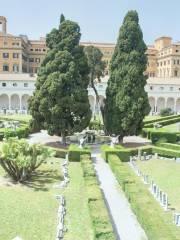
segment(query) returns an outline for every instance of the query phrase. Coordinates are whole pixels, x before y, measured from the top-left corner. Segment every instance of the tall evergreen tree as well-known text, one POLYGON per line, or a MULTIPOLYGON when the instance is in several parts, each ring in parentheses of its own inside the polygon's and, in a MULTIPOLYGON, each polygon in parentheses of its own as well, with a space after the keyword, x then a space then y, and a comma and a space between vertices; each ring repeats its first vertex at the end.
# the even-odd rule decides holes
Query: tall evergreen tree
POLYGON ((84 51, 88 61, 88 65, 90 70, 89 75, 90 84, 93 89, 96 96, 97 103, 100 104, 100 100, 99 97, 98 92, 95 85, 95 80, 101 81, 101 78, 104 74, 104 72, 106 65, 105 61, 102 60, 103 56, 103 54, 100 50, 99 48, 92 46, 88 46, 84 48, 84 51))
POLYGON ((106 94, 104 118, 106 130, 110 134, 120 135, 120 139, 128 135, 134 135, 139 133, 143 126, 143 120, 145 116, 149 113, 150 109, 147 94, 144 89, 146 82, 147 78, 144 74, 147 64, 146 50, 146 46, 143 40, 143 35, 139 24, 139 20, 138 15, 136 11, 129 11, 125 17, 122 26, 121 26, 118 39, 113 56, 112 57, 110 68, 110 80, 109 78, 106 94))
POLYGON ((80 37, 80 28, 77 23, 61 18, 60 24, 58 29, 53 29, 50 34, 47 35, 47 46, 49 50, 42 63, 38 75, 36 85, 36 89, 29 103, 30 112, 32 115, 31 127, 40 129, 43 128, 48 130, 49 134, 54 134, 62 136, 63 143, 66 135, 81 131, 87 127, 91 118, 91 112, 88 97, 87 89, 89 81, 89 68, 87 63, 87 59, 84 53, 83 47, 79 45, 80 37))

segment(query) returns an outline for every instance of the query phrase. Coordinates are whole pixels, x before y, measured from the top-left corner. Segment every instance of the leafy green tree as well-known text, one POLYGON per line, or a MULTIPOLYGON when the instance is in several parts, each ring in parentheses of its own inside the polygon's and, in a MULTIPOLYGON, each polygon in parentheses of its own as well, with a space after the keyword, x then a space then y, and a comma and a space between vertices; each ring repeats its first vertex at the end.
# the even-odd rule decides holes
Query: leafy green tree
POLYGON ((62 19, 64 17, 61 17, 61 21, 59 29, 53 29, 47 37, 47 46, 49 50, 43 61, 39 71, 36 85, 36 89, 33 96, 30 100, 29 104, 30 112, 33 118, 31 123, 32 129, 47 129, 49 134, 54 134, 62 136, 63 144, 65 141, 65 135, 81 131, 87 127, 91 118, 91 112, 88 97, 87 89, 89 82, 89 68, 87 63, 87 59, 84 53, 83 47, 79 45, 80 37, 80 28, 77 23, 68 20, 62 19))
MULTIPOLYGON (((105 61, 102 60, 103 56, 103 55, 99 48, 92 46, 88 46, 84 48, 84 51, 88 61, 88 65, 90 70, 89 77, 89 81, 90 79, 89 85, 93 88, 96 98, 98 104, 100 105, 100 100, 98 92, 95 85, 95 80, 97 79, 100 83, 101 79, 101 78, 104 74, 104 72, 106 65, 105 61)), ((102 114, 103 116, 103 110, 101 105, 100 108, 102 114)))
POLYGON ((160 114, 162 116, 166 116, 173 115, 174 114, 172 109, 170 108, 163 108, 165 109, 161 109, 160 114))
POLYGON ((110 68, 110 80, 109 78, 106 94, 104 118, 106 130, 110 134, 120 135, 119 140, 121 140, 124 136, 138 134, 143 126, 143 121, 144 117, 149 113, 150 109, 147 94, 144 89, 146 82, 147 78, 144 74, 147 65, 146 46, 143 40, 143 35, 139 24, 139 20, 138 15, 136 11, 129 11, 125 17, 122 26, 121 26, 118 39, 113 56, 112 57, 110 68))
POLYGON ((49 157, 53 155, 53 152, 51 151, 47 148, 40 145, 30 145, 27 141, 23 139, 19 140, 15 138, 9 138, 3 142, 0 152, 0 164, 2 167, 14 181, 24 182, 25 181, 30 178, 33 172, 49 157))

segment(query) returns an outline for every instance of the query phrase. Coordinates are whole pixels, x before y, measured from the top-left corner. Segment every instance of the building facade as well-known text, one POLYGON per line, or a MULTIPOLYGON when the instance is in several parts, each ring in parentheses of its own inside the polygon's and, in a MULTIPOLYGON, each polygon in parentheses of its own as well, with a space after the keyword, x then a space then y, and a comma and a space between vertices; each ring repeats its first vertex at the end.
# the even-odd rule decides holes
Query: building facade
MULTIPOLYGON (((37 75, 36 74, 47 51, 45 38, 41 38, 38 40, 29 40, 27 36, 22 35, 16 36, 7 33, 7 21, 5 17, 0 16, 0 112, 9 111, 9 113, 20 112, 27 112, 28 108, 28 98, 32 95, 35 88, 35 84, 37 75)), ((172 109, 175 113, 180 112, 180 42, 172 43, 172 39, 169 37, 161 37, 156 39, 153 45, 147 47, 147 52, 148 62, 146 72, 148 76, 147 84, 145 88, 148 94, 149 100, 151 107, 151 113, 159 113, 161 109, 168 107, 172 109)), ((82 42, 80 43, 84 46, 92 45, 99 48, 103 54, 103 59, 107 64, 108 67, 114 51, 115 44, 106 43, 82 42)), ((96 84, 97 89, 100 97, 100 105, 104 103, 105 94, 108 80, 108 69, 107 67, 104 77, 101 82, 96 84)), ((100 114, 100 107, 97 102, 95 95, 92 88, 88 88, 89 100, 93 114, 100 114)))

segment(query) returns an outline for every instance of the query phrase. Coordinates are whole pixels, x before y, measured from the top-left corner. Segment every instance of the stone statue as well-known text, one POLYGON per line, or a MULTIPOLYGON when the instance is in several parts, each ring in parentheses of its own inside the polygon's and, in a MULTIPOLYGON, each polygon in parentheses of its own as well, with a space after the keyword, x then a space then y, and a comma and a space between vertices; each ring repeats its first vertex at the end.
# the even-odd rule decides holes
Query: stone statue
POLYGON ((116 143, 118 143, 118 137, 120 136, 112 136, 111 138, 111 142, 110 147, 113 148, 114 148, 116 143))
POLYGON ((84 144, 86 140, 86 137, 82 137, 81 139, 80 137, 79 144, 79 148, 83 148, 84 144))

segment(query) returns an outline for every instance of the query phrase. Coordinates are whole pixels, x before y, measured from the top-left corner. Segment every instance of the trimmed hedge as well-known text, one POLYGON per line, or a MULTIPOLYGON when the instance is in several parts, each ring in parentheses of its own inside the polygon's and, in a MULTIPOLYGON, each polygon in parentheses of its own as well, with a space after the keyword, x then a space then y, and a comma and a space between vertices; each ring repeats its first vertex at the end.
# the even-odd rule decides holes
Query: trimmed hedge
POLYGON ((152 123, 157 123, 158 122, 159 123, 165 120, 173 119, 179 117, 180 115, 169 115, 171 116, 159 117, 158 117, 154 119, 148 120, 144 120, 143 123, 144 121, 144 125, 146 125, 152 123))
POLYGON ((117 156, 111 155, 109 158, 109 164, 117 179, 124 191, 128 200, 129 200, 132 209, 136 215, 138 220, 144 229, 147 235, 148 239, 153 240, 176 240, 180 239, 179 230, 172 222, 172 217, 171 213, 164 212, 154 198, 153 198, 148 189, 142 182, 134 173, 130 167, 125 163, 121 162, 117 156))
MULTIPOLYGON (((176 116, 172 117, 174 118, 168 119, 164 119, 166 120, 162 119, 164 120, 153 122, 159 124, 163 126, 164 126, 180 122, 180 115, 176 116)), ((153 123, 148 123, 150 124, 146 124, 145 123, 144 128, 150 128, 154 127, 153 123)))
POLYGON ((91 153, 91 150, 88 148, 82 148, 82 149, 77 146, 77 145, 72 144, 69 146, 68 153, 69 161, 74 162, 80 162, 81 156, 85 154, 87 155, 87 153, 90 157, 91 153))
POLYGON ((19 139, 22 138, 27 138, 30 132, 29 128, 27 128, 29 127, 25 125, 23 126, 22 126, 16 129, 17 130, 9 129, 1 129, 0 134, 0 139, 2 142, 3 138, 18 137, 19 139))
POLYGON ((92 224, 94 233, 94 239, 97 240, 115 240, 116 238, 114 233, 113 230, 108 212, 106 207, 104 201, 99 185, 97 180, 95 171, 90 158, 89 154, 84 154, 86 155, 81 155, 81 164, 83 172, 84 179, 85 181, 85 189, 87 194, 89 211, 92 224))
MULTIPOLYGON (((106 145, 102 145, 101 150, 102 156, 105 161, 108 162, 109 155, 113 155, 117 156, 124 162, 128 162, 131 155, 132 156, 137 155, 138 151, 138 148, 125 148, 119 145, 114 148, 109 147, 111 146, 106 145)), ((152 147, 146 146, 142 147, 140 147, 140 148, 142 152, 147 152, 147 154, 151 154, 152 152, 152 147)))
POLYGON ((165 148, 157 147, 153 147, 152 151, 154 152, 152 153, 157 153, 162 156, 167 157, 171 157, 180 158, 180 150, 173 150, 165 148))
POLYGON ((45 146, 46 147, 53 150, 55 153, 55 157, 60 158, 66 158, 66 155, 68 151, 69 150, 57 148, 53 147, 45 146))
POLYGON ((160 147, 168 149, 180 151, 180 145, 176 144, 168 143, 160 143, 156 145, 159 147, 160 147))
POLYGON ((142 132, 142 136, 145 137, 146 137, 151 140, 153 144, 157 142, 163 140, 161 141, 166 142, 175 143, 178 139, 178 134, 175 132, 168 132, 167 130, 163 129, 145 128, 144 128, 142 132))

